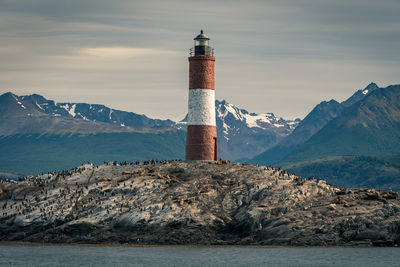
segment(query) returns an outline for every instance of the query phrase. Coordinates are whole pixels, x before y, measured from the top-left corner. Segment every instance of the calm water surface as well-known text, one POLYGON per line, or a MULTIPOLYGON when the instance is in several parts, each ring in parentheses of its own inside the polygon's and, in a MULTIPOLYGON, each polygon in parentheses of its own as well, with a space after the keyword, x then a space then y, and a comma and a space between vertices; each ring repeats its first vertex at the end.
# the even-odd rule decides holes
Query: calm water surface
POLYGON ((264 248, 222 247, 205 248, 183 247, 98 247, 76 246, 0 246, 0 266, 244 266, 248 267, 255 266, 354 266, 358 267, 387 266, 400 266, 400 248, 264 248))

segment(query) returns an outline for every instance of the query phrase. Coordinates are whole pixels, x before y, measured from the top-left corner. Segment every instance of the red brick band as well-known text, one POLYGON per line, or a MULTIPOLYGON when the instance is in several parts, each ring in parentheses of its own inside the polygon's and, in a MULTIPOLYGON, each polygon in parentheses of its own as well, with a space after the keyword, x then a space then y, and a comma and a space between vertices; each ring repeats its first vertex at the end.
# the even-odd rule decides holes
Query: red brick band
POLYGON ((194 56, 189 58, 189 89, 215 89, 214 80, 214 69, 215 57, 211 56, 194 56))
POLYGON ((218 155, 217 150, 218 152, 217 143, 217 135, 216 126, 200 125, 188 125, 187 129, 186 150, 186 160, 208 160, 212 161, 217 160, 218 155))

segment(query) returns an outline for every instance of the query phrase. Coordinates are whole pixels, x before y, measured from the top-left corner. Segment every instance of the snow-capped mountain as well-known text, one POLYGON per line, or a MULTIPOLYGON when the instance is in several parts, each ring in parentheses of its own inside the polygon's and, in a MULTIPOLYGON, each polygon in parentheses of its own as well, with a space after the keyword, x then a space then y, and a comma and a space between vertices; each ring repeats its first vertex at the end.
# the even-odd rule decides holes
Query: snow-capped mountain
POLYGON ((46 113, 56 116, 62 116, 81 119, 85 120, 101 122, 113 124, 123 127, 127 126, 137 128, 160 128, 171 127, 175 125, 174 121, 168 120, 151 119, 144 115, 133 113, 135 112, 129 112, 112 109, 106 106, 97 104, 77 103, 56 103, 52 100, 48 100, 41 96, 36 94, 28 96, 22 96, 22 100, 27 100, 34 103, 39 108, 46 113))
POLYGON ((165 120, 151 119, 144 115, 112 109, 103 105, 80 103, 57 103, 42 96, 36 94, 25 96, 19 96, 11 93, 7 93, 0 96, 0 135, 6 135, 32 133, 85 133, 108 132, 126 132, 138 130, 162 130, 172 128, 177 124, 170 120, 165 120))
MULTIPOLYGON (((282 139, 291 133, 297 126, 300 122, 300 119, 292 120, 286 120, 280 117, 276 117, 273 113, 266 113, 262 114, 250 113, 247 110, 238 108, 234 105, 223 100, 222 101, 216 100, 216 118, 219 152, 219 156, 225 159, 234 160, 244 159, 253 157, 278 143, 282 139)), ((177 125, 186 125, 187 116, 177 125)))
POLYGON ((273 113, 266 113, 262 114, 250 113, 244 109, 240 109, 232 104, 226 102, 225 100, 221 101, 216 100, 216 113, 217 119, 222 121, 223 128, 224 138, 228 139, 229 131, 231 127, 227 123, 234 121, 239 121, 248 128, 257 128, 265 130, 270 129, 281 129, 284 131, 291 132, 297 126, 301 119, 291 120, 286 120, 280 117, 276 117, 273 113))
MULTIPOLYGON (((109 132, 130 132, 138 130, 145 130, 156 131, 169 129, 186 130, 184 121, 178 123, 170 120, 151 119, 144 115, 113 109, 103 105, 82 103, 57 103, 36 94, 24 96, 18 96, 11 93, 7 93, 0 96, 0 135, 56 133, 86 133, 109 132)), ((234 160, 253 157, 279 142, 283 138, 291 133, 301 120, 292 121, 277 117, 272 113, 259 114, 251 113, 226 102, 216 100, 216 117, 218 135, 219 155, 225 159, 234 160)))
POLYGON ((286 120, 280 117, 276 117, 273 113, 258 114, 249 112, 224 101, 216 100, 216 117, 219 150, 221 157, 232 160, 236 160, 246 158, 251 158, 276 144, 282 139, 291 133, 299 123, 301 119, 291 120, 286 120))

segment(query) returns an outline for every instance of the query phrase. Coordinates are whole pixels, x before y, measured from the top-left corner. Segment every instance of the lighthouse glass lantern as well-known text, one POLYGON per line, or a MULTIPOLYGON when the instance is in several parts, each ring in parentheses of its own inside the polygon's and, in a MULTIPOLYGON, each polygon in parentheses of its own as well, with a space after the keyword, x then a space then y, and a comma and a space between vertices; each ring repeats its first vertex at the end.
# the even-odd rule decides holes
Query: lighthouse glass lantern
POLYGON ((199 35, 197 35, 194 39, 194 49, 191 49, 191 56, 213 56, 213 47, 212 49, 209 45, 209 42, 210 38, 208 38, 208 36, 203 33, 203 30, 201 30, 199 35))

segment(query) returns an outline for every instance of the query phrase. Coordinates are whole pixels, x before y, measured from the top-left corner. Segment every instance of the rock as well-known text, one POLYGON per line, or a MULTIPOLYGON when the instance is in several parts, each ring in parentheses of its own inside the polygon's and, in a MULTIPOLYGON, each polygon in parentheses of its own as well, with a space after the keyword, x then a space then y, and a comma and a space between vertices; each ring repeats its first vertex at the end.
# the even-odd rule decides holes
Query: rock
MULTIPOLYGON (((286 225, 280 225, 278 226, 272 227, 265 229, 262 230, 262 236, 269 239, 270 238, 284 237, 289 238, 286 236, 289 236, 292 230, 292 229, 290 226, 286 225)), ((279 244, 276 245, 280 245, 280 242, 279 244)))
POLYGON ((390 247, 395 245, 393 244, 395 244, 393 240, 376 240, 372 242, 372 245, 375 247, 390 247))
POLYGON ((87 165, 59 173, 44 174, 17 182, 4 182, 0 184, 0 198, 0 240, 7 241, 14 240, 30 242, 105 243, 162 244, 196 244, 289 245, 301 246, 308 245, 395 246, 400 244, 400 200, 396 193, 383 193, 367 189, 346 190, 334 187, 321 180, 306 180, 278 169, 220 161, 218 165, 213 162, 191 162, 170 161, 162 163, 128 164, 107 164, 97 167, 87 165))
POLYGON ((347 240, 351 240, 355 238, 357 235, 357 231, 355 230, 348 230, 350 231, 346 231, 341 234, 341 236, 347 240))
POLYGON ((385 234, 382 232, 378 230, 372 230, 368 229, 363 231, 362 231, 357 234, 355 238, 357 240, 366 240, 364 239, 376 240, 385 239, 385 234))

